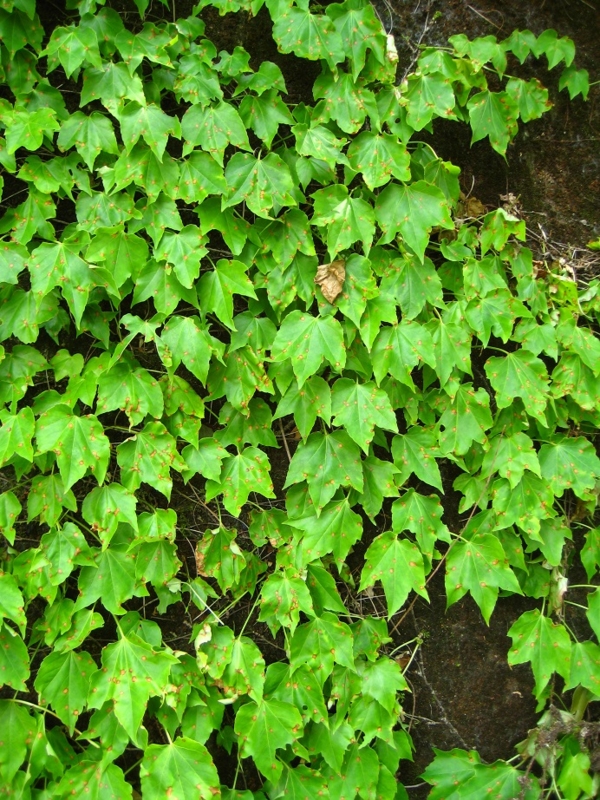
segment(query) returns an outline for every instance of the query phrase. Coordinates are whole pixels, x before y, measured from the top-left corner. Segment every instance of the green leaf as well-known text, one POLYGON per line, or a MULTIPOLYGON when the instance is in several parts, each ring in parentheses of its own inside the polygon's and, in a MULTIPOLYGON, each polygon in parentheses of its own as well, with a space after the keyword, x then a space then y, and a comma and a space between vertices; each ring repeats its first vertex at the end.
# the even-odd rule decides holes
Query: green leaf
POLYGON ((441 475, 435 457, 437 453, 437 443, 435 434, 430 430, 420 427, 412 427, 406 433, 394 437, 392 441, 392 454, 398 477, 396 479, 399 485, 403 485, 412 473, 416 474, 419 479, 432 486, 442 491, 441 475))
POLYGON ((0 432, 0 464, 5 464, 14 454, 28 461, 33 461, 33 451, 32 440, 35 429, 35 421, 32 410, 28 408, 24 408, 16 414, 5 417, 0 432))
MULTIPOLYGON (((68 78, 86 62, 97 68, 101 67, 102 61, 99 53, 97 36, 93 29, 81 26, 58 27, 54 29, 43 55, 52 56, 56 54, 68 78)), ((48 71, 50 71, 50 61, 48 71)))
POLYGON ((497 600, 499 589, 521 594, 521 590, 515 575, 509 565, 501 543, 495 535, 487 533, 473 535, 468 541, 456 541, 447 553, 445 581, 448 607, 462 598, 468 591, 480 608, 486 624, 488 624, 497 600))
POLYGON ((454 118, 455 94, 450 80, 441 73, 431 73, 421 74, 417 73, 408 77, 402 89, 402 102, 406 104, 407 112, 407 123, 417 132, 429 125, 433 117, 454 118))
POLYGON ((211 392, 210 400, 226 396, 231 405, 243 413, 247 413, 248 404, 258 388, 264 392, 273 393, 271 382, 265 373, 263 360, 258 357, 250 347, 244 347, 232 353, 227 353, 221 361, 213 361, 208 378, 208 385, 211 392))
POLYGON ((219 416, 219 421, 224 427, 215 433, 215 437, 225 446, 234 444, 239 447, 247 442, 253 446, 263 445, 273 447, 279 447, 277 440, 272 429, 272 415, 269 406, 262 400, 254 398, 248 403, 247 415, 240 411, 235 409, 228 402, 224 405, 219 416))
POLYGON ((568 632, 563 625, 554 623, 547 617, 541 614, 537 608, 523 613, 507 632, 514 642, 508 654, 508 663, 512 665, 530 662, 535 680, 535 697, 540 698, 553 673, 558 672, 565 680, 569 679, 570 670, 571 642, 568 632))
POLYGON ((436 363, 432 339, 427 329, 418 323, 409 320, 403 321, 398 324, 382 327, 374 343, 372 353, 372 360, 375 377, 379 384, 388 373, 399 381, 414 390, 415 388, 410 372, 422 361, 435 369, 436 363))
POLYGON ((511 488, 515 488, 521 480, 526 469, 541 477, 538 455, 534 449, 532 440, 524 432, 517 432, 510 435, 499 434, 491 440, 489 449, 484 456, 481 469, 481 477, 488 478, 496 472, 509 481, 511 488))
POLYGON ((200 272, 200 260, 208 251, 204 246, 207 240, 196 225, 187 225, 178 233, 166 232, 160 241, 160 247, 154 251, 155 257, 172 264, 180 283, 188 289, 192 288, 200 272))
POLYGON ((262 699, 259 704, 251 701, 240 708, 237 712, 235 722, 235 731, 240 738, 242 757, 252 756, 256 765, 262 774, 275 782, 280 776, 284 765, 276 758, 276 752, 290 744, 302 734, 302 719, 297 709, 287 702, 262 699))
POLYGON ((257 158, 247 153, 236 153, 229 160, 225 169, 225 178, 229 188, 228 196, 223 199, 223 209, 244 202, 252 212, 261 217, 270 218, 268 213, 273 207, 277 210, 283 206, 293 206, 297 204, 292 194, 294 186, 291 174, 287 165, 280 157, 273 153, 269 153, 263 158, 257 158))
MULTIPOLYGON (((23 634, 25 631, 26 625, 25 610, 24 612, 25 601, 14 577, 10 573, 2 572, 0 575, 0 619, 9 619, 17 624, 23 634)), ((4 630, 12 634, 12 630, 4 626, 4 630)))
POLYGON ((489 394, 482 388, 473 391, 473 385, 469 383, 460 385, 453 399, 448 402, 446 409, 440 418, 439 423, 444 429, 440 434, 440 448, 443 454, 453 453, 457 455, 463 455, 467 453, 474 441, 485 443, 487 438, 486 433, 492 426, 493 422, 491 413, 489 408, 490 400, 489 394))
POLYGON ((137 594, 144 595, 146 590, 140 588, 136 582, 135 573, 135 558, 123 551, 123 547, 117 548, 113 545, 96 555, 95 564, 91 566, 83 566, 80 572, 78 582, 80 593, 76 606, 76 611, 94 604, 101 596, 104 607, 112 613, 117 615, 126 613, 121 604, 137 594))
POLYGON ((330 424, 331 414, 331 393, 328 383, 322 378, 313 374, 301 387, 294 381, 280 401, 273 416, 274 420, 293 414, 295 423, 302 438, 306 439, 311 432, 318 415, 326 424, 330 424))
POLYGON ((290 665, 294 670, 304 663, 316 675, 322 685, 333 669, 335 663, 354 671, 354 662, 352 648, 353 641, 351 629, 330 612, 325 612, 310 622, 298 626, 292 638, 290 646, 290 665))
POLYGON ((387 461, 383 461, 373 456, 368 456, 363 462, 364 486, 359 501, 365 513, 373 520, 381 510, 384 497, 396 497, 398 493, 395 481, 395 477, 398 472, 398 468, 387 461))
POLYGON ((566 36, 559 38, 556 30, 548 29, 541 34, 531 49, 534 55, 538 58, 544 53, 548 61, 548 69, 552 69, 563 60, 568 68, 571 64, 575 54, 575 46, 573 40, 566 36))
POLYGON ((119 409, 123 410, 127 416, 131 426, 139 424, 149 415, 157 418, 163 415, 163 395, 158 381, 146 370, 142 368, 133 369, 131 365, 126 360, 122 361, 100 376, 98 382, 98 395, 96 409, 96 414, 102 414, 119 409))
POLYGON ((172 361, 172 368, 176 369, 182 362, 189 371, 205 385, 210 361, 214 348, 214 341, 202 326, 198 317, 191 317, 171 316, 167 321, 161 333, 161 341, 169 350, 169 354, 172 361))
MULTIPOLYGON (((322 161, 331 168, 335 168, 336 164, 348 164, 347 157, 340 152, 348 140, 337 138, 334 133, 323 125, 314 125, 310 128, 305 124, 297 124, 291 128, 296 140, 296 150, 300 156, 309 156, 322 161)), ((313 175, 309 170, 309 178, 301 180, 302 186, 306 187, 313 175)))
POLYGON ((410 489, 392 504, 392 524, 394 532, 400 532, 408 530, 415 534, 422 554, 431 562, 433 555, 433 548, 436 540, 450 541, 448 528, 442 521, 443 510, 438 495, 425 496, 417 493, 414 489, 410 489))
POLYGON ((332 317, 318 317, 296 310, 287 315, 283 320, 271 349, 272 360, 276 362, 290 358, 300 389, 311 375, 316 373, 325 358, 334 369, 341 369, 345 364, 346 357, 341 324, 332 317))
POLYGON ((21 147, 34 151, 39 150, 43 142, 45 135, 52 140, 52 134, 61 128, 56 118, 56 113, 52 108, 45 107, 37 110, 15 111, 5 117, 4 122, 6 129, 5 133, 7 153, 11 154, 21 147))
POLYGON ((544 411, 547 405, 548 387, 548 377, 544 363, 525 350, 519 350, 504 357, 492 357, 485 363, 484 367, 489 380, 496 393, 496 402, 499 408, 505 408, 513 404, 515 397, 521 397, 528 413, 545 425, 545 418, 544 411))
POLYGON ((316 100, 323 99, 326 107, 326 119, 334 119, 343 132, 350 133, 356 133, 363 125, 366 115, 376 109, 373 93, 364 87, 364 81, 360 79, 356 82, 350 74, 339 70, 335 76, 328 72, 322 72, 316 80, 313 87, 313 95, 316 100))
POLYGON ((362 680, 362 691, 364 695, 374 699, 392 715, 396 707, 396 693, 408 689, 408 685, 397 662, 386 656, 373 661, 362 661, 357 662, 359 674, 362 680))
POLYGON ((336 64, 342 62, 346 58, 346 53, 343 40, 331 21, 324 15, 312 14, 306 9, 302 9, 295 6, 289 7, 285 6, 279 9, 274 21, 273 36, 281 52, 286 53, 292 52, 298 57, 313 60, 325 59, 333 71, 336 64))
POLYGON ((572 65, 565 68, 562 72, 559 81, 559 91, 567 88, 571 100, 581 94, 583 100, 587 100, 590 86, 589 81, 589 74, 587 70, 583 69, 575 69, 572 65))
POLYGON ((290 112, 276 89, 272 89, 257 97, 246 94, 240 106, 240 115, 245 125, 253 130, 258 137, 264 141, 266 146, 270 149, 273 140, 278 130, 280 124, 293 124, 294 120, 290 112))
POLYGON ((14 544, 16 533, 14 525, 20 514, 22 509, 21 504, 15 495, 10 491, 0 494, 0 531, 7 540, 12 544, 14 544))
POLYGON ((343 563, 351 548, 361 536, 363 528, 361 517, 352 510, 346 497, 341 500, 332 502, 325 506, 319 515, 306 516, 287 521, 288 525, 303 532, 299 538, 303 564, 307 564, 325 555, 333 554, 339 565, 343 563))
POLYGON ((335 185, 319 190, 313 194, 314 202, 314 212, 311 223, 319 227, 326 228, 326 234, 329 257, 333 260, 337 253, 348 248, 357 241, 361 242, 365 255, 368 255, 375 232, 375 214, 371 205, 363 199, 350 197, 347 186, 340 184, 335 185))
POLYGON ((128 99, 144 106, 145 100, 141 78, 136 74, 131 75, 125 64, 121 62, 104 61, 99 68, 86 68, 83 73, 83 83, 79 105, 84 106, 94 100, 99 100, 112 113, 117 111, 120 101, 128 99))
POLYGON ((362 466, 359 449, 344 431, 336 431, 330 434, 312 433, 305 442, 299 444, 290 464, 284 488, 304 480, 308 482, 310 496, 317 510, 317 516, 333 496, 339 486, 351 486, 361 493, 363 486, 362 466))
POLYGON ((333 21, 335 28, 340 35, 352 63, 352 78, 356 81, 365 63, 367 49, 371 49, 380 63, 384 63, 384 39, 382 25, 371 6, 355 0, 345 1, 347 2, 331 4, 326 7, 326 13, 333 21))
POLYGON ((134 494, 118 483, 112 483, 106 486, 97 487, 87 494, 84 500, 82 508, 82 515, 84 519, 100 537, 104 547, 106 547, 117 530, 119 522, 128 522, 136 532, 138 528, 138 519, 136 513, 137 500, 134 494))
POLYGON ((114 764, 83 759, 66 771, 55 790, 64 795, 71 792, 88 797, 92 800, 111 800, 116 797, 126 800, 132 800, 133 794, 131 785, 127 783, 122 769, 114 764))
POLYGON ((148 261, 148 246, 145 240, 138 236, 126 233, 118 226, 110 228, 98 228, 86 252, 86 259, 94 263, 106 263, 109 267, 114 278, 116 285, 120 288, 127 279, 138 274, 140 265, 148 261))
POLYGON ((203 108, 198 105, 191 106, 182 117, 181 130, 185 143, 183 151, 184 156, 191 152, 195 146, 199 146, 212 155, 219 165, 223 166, 223 157, 225 149, 230 144, 243 150, 251 150, 245 127, 236 109, 229 103, 222 101, 213 106, 203 108))
POLYGON ((114 701, 114 713, 133 741, 137 742, 137 734, 150 696, 159 696, 165 691, 171 666, 179 662, 175 657, 164 651, 156 651, 140 637, 133 633, 125 635, 120 631, 120 640, 104 647, 102 653, 102 668, 97 670, 91 677, 88 704, 90 708, 101 708, 104 703, 110 700, 114 701))
POLYGON ((28 522, 39 515, 41 521, 52 527, 59 521, 65 507, 72 511, 77 511, 77 502, 75 496, 71 490, 65 491, 62 479, 58 474, 44 476, 37 476, 33 479, 27 500, 28 522))
POLYGON ((79 715, 87 703, 90 679, 91 674, 96 671, 97 667, 90 655, 84 651, 76 652, 71 651, 67 653, 51 653, 45 657, 40 666, 34 684, 42 702, 50 704, 61 720, 68 726, 71 737, 79 715))
POLYGON ((558 340, 564 347, 577 353, 583 363, 593 371, 595 375, 600 375, 600 340, 590 328, 577 326, 573 319, 559 324, 556 331, 558 340))
POLYGON ((218 482, 221 474, 222 462, 229 455, 226 449, 215 439, 208 438, 204 438, 199 440, 197 448, 189 445, 182 450, 182 456, 186 464, 187 469, 183 470, 182 474, 186 483, 194 474, 199 474, 206 479, 218 482))
POLYGON ((202 203, 208 195, 224 195, 227 191, 227 183, 225 179, 223 169, 211 155, 203 152, 193 151, 187 158, 180 163, 179 197, 187 203, 197 202, 202 203))
POLYGON ((267 670, 265 686, 265 698, 291 702, 300 712, 305 724, 310 720, 317 722, 325 722, 328 716, 320 684, 313 672, 306 667, 300 667, 294 670, 288 665, 281 662, 270 664, 267 670))
POLYGON ((206 311, 213 311, 224 325, 231 329, 234 329, 233 318, 233 295, 237 294, 256 299, 255 291, 246 273, 247 269, 240 261, 220 259, 212 271, 207 272, 201 277, 198 287, 198 292, 202 308, 206 311))
POLYGON ((296 571, 289 567, 284 570, 271 574, 263 584, 261 592, 259 621, 266 622, 274 637, 281 626, 289 628, 292 634, 298 625, 300 618, 300 611, 312 617, 313 611, 313 605, 310 593, 305 582, 296 571))
POLYGON ((118 115, 121 128, 121 134, 126 152, 130 152, 141 136, 160 162, 161 161, 170 135, 181 139, 181 127, 179 121, 176 117, 170 117, 157 106, 153 104, 141 105, 137 102, 129 102, 118 115))
POLYGON ((204 577, 211 577, 216 579, 223 593, 239 582, 241 574, 246 565, 243 554, 235 540, 237 532, 221 527, 205 531, 202 538, 196 545, 195 554, 198 574, 204 577))
POLYGON ((507 92, 493 92, 486 90, 477 93, 471 97, 467 104, 472 132, 471 145, 487 136, 493 149, 504 156, 509 143, 515 137, 518 127, 516 120, 519 112, 513 97, 507 92))
POLYGON ((108 117, 98 112, 93 112, 89 117, 79 111, 73 114, 62 124, 57 141, 57 145, 62 152, 74 146, 83 159, 89 170, 93 170, 96 159, 102 153, 118 155, 119 151, 112 123, 108 117))
POLYGON ((423 558, 415 544, 405 539, 399 540, 396 533, 389 531, 376 537, 369 547, 365 555, 365 565, 362 571, 359 591, 363 591, 380 580, 385 593, 389 620, 403 605, 412 589, 421 596, 428 599, 425 581, 423 558))
POLYGON ((100 484, 104 481, 110 454, 110 445, 101 425, 95 416, 90 414, 82 416, 75 415, 69 408, 63 405, 57 405, 49 411, 42 413, 38 421, 36 431, 36 443, 40 453, 51 451, 55 454, 65 489, 67 490, 90 470, 100 484))
POLYGON ((465 373, 472 374, 471 365, 471 334, 465 325, 451 322, 446 323, 442 318, 434 317, 427 324, 427 328, 431 334, 436 360, 436 371, 441 385, 449 394, 453 394, 453 382, 448 382, 455 368, 465 373))
MULTIPOLYGON (((0 686, 10 686, 16 691, 28 692, 26 683, 30 675, 28 650, 22 638, 5 624, 0 631, 0 686)), ((0 766, 2 761, 0 756, 0 766)))
POLYGON ((43 554, 48 560, 48 574, 52 585, 57 586, 66 581, 74 569, 76 564, 85 565, 92 563, 91 553, 83 535, 77 526, 68 521, 64 526, 50 531, 42 536, 40 543, 43 554))
POLYGON ((219 777, 208 750, 201 743, 181 735, 168 745, 151 744, 146 748, 140 770, 143 794, 149 800, 161 800, 166 797, 176 800, 185 800, 190 797, 212 800, 219 794, 219 777))
POLYGON ((334 424, 345 429, 351 437, 368 456, 370 442, 372 441, 375 426, 396 432, 398 429, 395 416, 387 394, 372 382, 362 384, 346 378, 335 380, 332 391, 332 411, 334 415, 334 424))
POLYGON ((179 471, 184 468, 184 463, 176 450, 176 441, 166 429, 162 423, 156 422, 147 422, 143 429, 125 441, 117 447, 117 461, 121 470, 121 482, 130 491, 136 491, 143 481, 149 484, 159 491, 169 499, 172 487, 172 480, 170 476, 170 467, 179 471))
POLYGON ((541 469, 541 476, 548 481, 552 490, 556 496, 561 497, 566 489, 571 489, 579 497, 585 497, 588 491, 593 489, 600 474, 600 461, 591 442, 582 437, 570 438, 565 437, 542 445, 539 452, 539 462, 541 469))
POLYGON ((389 184, 378 197, 376 203, 376 216, 383 233, 381 243, 390 243, 399 232, 403 239, 412 249, 422 263, 425 251, 428 244, 430 232, 433 227, 453 228, 448 203, 442 191, 437 187, 421 179, 408 185, 389 184))
POLYGON ((540 539, 540 520, 551 516, 554 502, 554 495, 549 485, 531 472, 525 471, 518 484, 512 489, 508 480, 501 479, 494 485, 493 498, 493 506, 498 515, 498 528, 506 528, 515 523, 533 537, 540 539))
POLYGON ((439 307, 443 306, 442 295, 442 284, 431 260, 426 257, 422 263, 414 256, 408 254, 405 258, 394 260, 384 275, 380 288, 382 294, 392 297, 400 305, 403 315, 408 319, 413 319, 418 316, 427 303, 439 307))
MULTIPOLYGON (((19 768, 23 763, 26 757, 28 748, 35 737, 35 722, 24 706, 14 700, 2 699, 0 703, 0 724, 2 732, 2 738, 4 745, 0 751, 0 774, 7 787, 11 785, 19 768)), ((2 631, 0 637, 5 636, 2 631)))
POLYGON ((506 93, 510 96, 517 107, 520 116, 524 123, 539 118, 553 106, 548 97, 548 91, 538 80, 534 78, 527 81, 517 78, 512 78, 507 82, 506 89, 506 93))
POLYGON ((270 463, 265 453, 254 447, 248 447, 236 455, 231 455, 224 461, 219 483, 211 487, 211 496, 222 493, 224 506, 234 517, 238 517, 242 506, 246 503, 251 492, 257 492, 266 497, 275 497, 269 472, 270 463))
POLYGON ((536 779, 529 775, 528 782, 529 789, 523 794, 522 772, 502 761, 498 761, 490 765, 481 764, 477 751, 452 750, 445 753, 434 748, 435 758, 422 775, 426 781, 434 786, 428 796, 432 800, 475 800, 487 796, 503 800, 510 800, 522 794, 527 800, 535 800, 539 795, 540 789, 536 779))

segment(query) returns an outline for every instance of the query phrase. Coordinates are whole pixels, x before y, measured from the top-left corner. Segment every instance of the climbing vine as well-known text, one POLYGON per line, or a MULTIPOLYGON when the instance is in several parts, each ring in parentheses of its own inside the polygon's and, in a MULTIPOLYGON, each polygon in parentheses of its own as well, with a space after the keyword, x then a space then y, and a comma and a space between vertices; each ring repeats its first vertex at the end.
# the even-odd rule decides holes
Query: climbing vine
POLYGON ((438 157, 425 137, 439 117, 465 125, 503 156, 521 124, 538 118, 550 109, 547 88, 523 75, 527 59, 544 58, 572 99, 589 94, 588 74, 574 66, 574 43, 554 32, 517 31, 503 41, 453 36, 447 48, 425 48, 408 78, 396 85, 397 52, 369 3, 359 0, 312 7, 307 0, 204 0, 179 19, 180 5, 69 0, 64 25, 45 30, 33 0, 0 2, 2 203, 0 259, 0 529, 2 536, 0 583, 0 793, 15 798, 269 798, 406 799, 400 768, 413 749, 404 702, 410 687, 389 630, 441 568, 449 606, 469 594, 488 622, 500 595, 522 594, 540 601, 513 623, 509 664, 531 663, 541 720, 512 762, 483 763, 475 751, 438 752, 424 775, 434 799, 594 797, 598 780, 590 768, 591 726, 582 723, 588 704, 599 694, 600 528, 593 528, 600 464, 593 445, 600 414, 600 284, 578 285, 559 265, 539 259, 526 244, 526 225, 512 207, 476 210, 461 193, 458 168, 438 157), (220 51, 205 35, 204 8, 255 16, 264 4, 273 21, 272 35, 280 51, 321 64, 311 102, 287 101, 284 74, 274 62, 255 63, 243 47, 220 51), (573 634, 567 572, 574 558, 581 559, 590 583, 578 596, 591 636, 581 642, 573 634), (460 524, 448 524, 445 502, 458 494, 460 524), (355 599, 384 592, 369 614, 355 599))

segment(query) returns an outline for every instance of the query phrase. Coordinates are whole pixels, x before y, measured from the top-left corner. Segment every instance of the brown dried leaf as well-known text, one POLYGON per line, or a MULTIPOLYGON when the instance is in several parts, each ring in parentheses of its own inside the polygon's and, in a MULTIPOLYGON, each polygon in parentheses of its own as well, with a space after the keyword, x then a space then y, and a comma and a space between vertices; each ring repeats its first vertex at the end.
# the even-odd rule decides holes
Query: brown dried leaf
POLYGON ((340 259, 327 264, 319 266, 314 280, 317 285, 319 285, 326 300, 332 304, 341 292, 345 278, 345 261, 340 259))

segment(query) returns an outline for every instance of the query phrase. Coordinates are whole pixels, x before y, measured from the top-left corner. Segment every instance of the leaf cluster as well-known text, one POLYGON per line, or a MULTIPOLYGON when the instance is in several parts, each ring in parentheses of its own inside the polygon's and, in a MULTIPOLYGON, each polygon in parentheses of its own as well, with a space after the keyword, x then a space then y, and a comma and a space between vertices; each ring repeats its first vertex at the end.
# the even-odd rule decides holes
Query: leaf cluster
MULTIPOLYGON (((473 218, 464 214, 457 167, 439 158, 419 137, 440 118, 470 124, 473 142, 484 139, 503 156, 519 127, 549 110, 548 91, 539 82, 509 75, 530 57, 544 57, 572 98, 589 93, 588 75, 574 67, 574 44, 554 32, 515 31, 508 39, 452 37, 447 48, 424 48, 413 73, 397 86, 394 53, 370 3, 354 0, 316 8, 298 0, 201 0, 188 18, 151 18, 148 0, 134 0, 139 21, 96 0, 71 0, 69 24, 45 31, 32 0, 3 0, 0 10, 0 65, 12 99, 0 99, 0 158, 7 185, 25 187, 5 197, 0 225, 0 454, 4 492, 0 496, 0 682, 15 694, 0 701, 0 785, 21 797, 94 797, 195 798, 405 798, 397 769, 413 750, 401 703, 409 687, 392 645, 392 621, 416 595, 427 600, 429 579, 443 564, 448 606, 469 594, 488 622, 500 595, 515 593, 542 600, 542 609, 524 613, 511 628, 510 664, 531 662, 540 708, 550 696, 554 673, 570 688, 598 695, 598 644, 576 640, 565 620, 565 582, 572 531, 596 506, 600 464, 592 440, 600 418, 599 284, 580 287, 557 266, 534 261, 523 220, 502 207, 473 218), (254 66, 243 47, 220 51, 205 35, 202 9, 257 14, 264 3, 273 21, 273 37, 280 51, 320 63, 312 104, 288 100, 284 75, 273 61, 254 66), (237 775, 219 775, 214 756, 220 748, 238 757, 237 775), (252 759, 262 788, 241 789, 246 759, 252 759), (448 523, 445 494, 460 495, 459 524, 448 523), (282 655, 268 664, 261 626, 282 655), (190 630, 171 638, 168 615, 184 620, 190 630), (378 525, 374 538, 364 532, 367 519, 378 525), (64 74, 75 97, 60 91, 64 74)), ((425 775, 435 797, 516 797, 523 773, 506 763, 483 765, 476 753, 438 753, 425 775)), ((590 794, 589 756, 577 738, 564 736, 558 782, 590 794)), ((581 557, 591 583, 600 565, 600 529, 589 529, 581 557)), ((596 585, 586 605, 591 628, 599 635, 596 585)), ((548 796, 531 775, 526 797, 548 796)))

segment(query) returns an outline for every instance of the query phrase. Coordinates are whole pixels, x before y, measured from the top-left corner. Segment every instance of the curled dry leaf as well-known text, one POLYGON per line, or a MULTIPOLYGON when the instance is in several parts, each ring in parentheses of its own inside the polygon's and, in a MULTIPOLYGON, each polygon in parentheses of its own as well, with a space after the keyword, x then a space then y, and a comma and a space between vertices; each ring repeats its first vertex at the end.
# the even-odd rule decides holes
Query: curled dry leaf
POLYGON ((340 259, 327 264, 319 266, 315 278, 315 283, 319 285, 326 300, 332 304, 341 292, 345 278, 345 261, 340 259))

